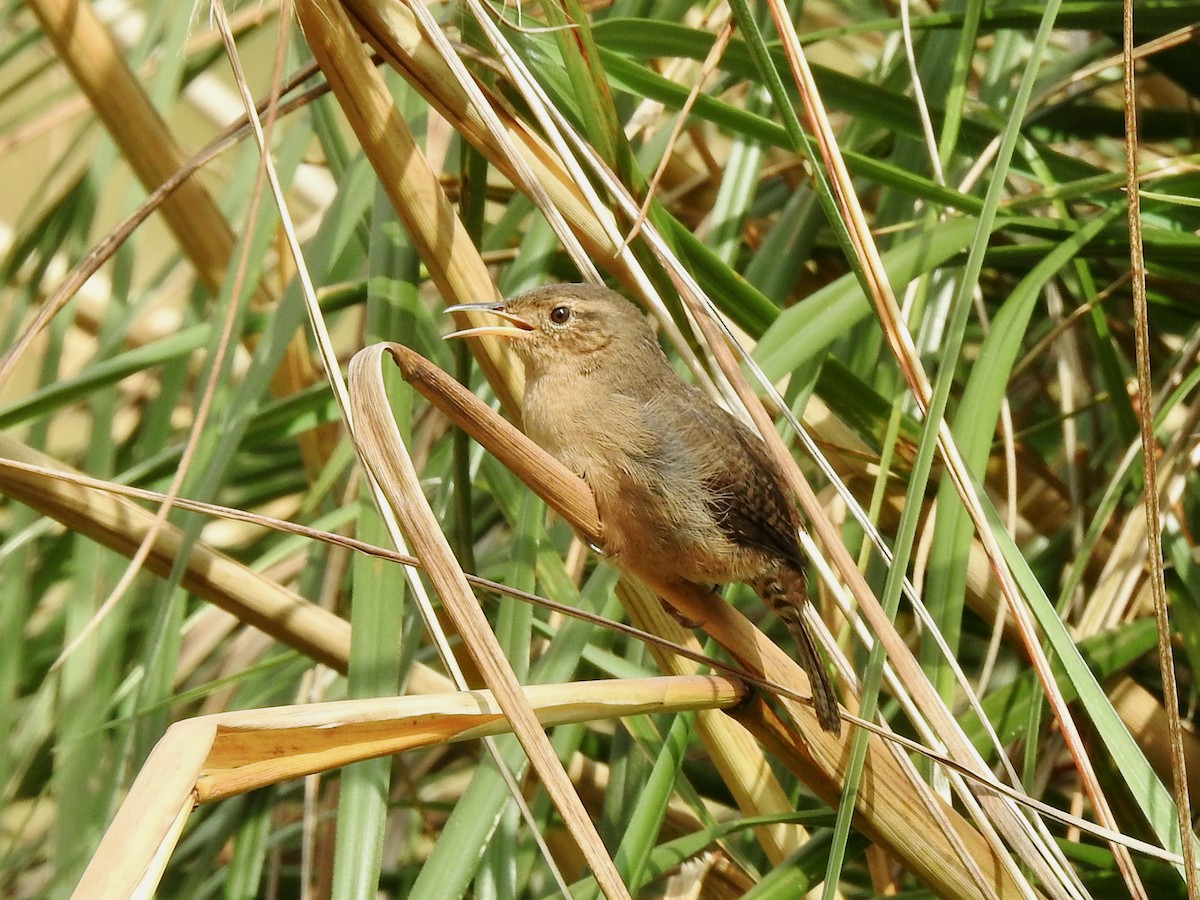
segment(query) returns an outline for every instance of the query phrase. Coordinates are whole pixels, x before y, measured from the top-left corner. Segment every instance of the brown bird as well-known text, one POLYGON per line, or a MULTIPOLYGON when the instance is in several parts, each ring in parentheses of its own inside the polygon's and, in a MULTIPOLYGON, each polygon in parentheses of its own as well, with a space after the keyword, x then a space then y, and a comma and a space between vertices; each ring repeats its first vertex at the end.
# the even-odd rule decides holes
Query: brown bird
POLYGON ((567 284, 537 288, 500 303, 460 305, 449 310, 487 310, 509 324, 466 329, 451 336, 490 334, 506 338, 525 366, 524 427, 528 436, 584 479, 593 493, 604 529, 606 554, 620 569, 703 584, 738 582, 747 583, 787 626, 812 685, 814 707, 822 728, 839 734, 841 717, 834 691, 801 614, 807 600, 805 561, 797 541, 798 515, 761 438, 675 373, 644 316, 633 304, 604 286, 567 284))

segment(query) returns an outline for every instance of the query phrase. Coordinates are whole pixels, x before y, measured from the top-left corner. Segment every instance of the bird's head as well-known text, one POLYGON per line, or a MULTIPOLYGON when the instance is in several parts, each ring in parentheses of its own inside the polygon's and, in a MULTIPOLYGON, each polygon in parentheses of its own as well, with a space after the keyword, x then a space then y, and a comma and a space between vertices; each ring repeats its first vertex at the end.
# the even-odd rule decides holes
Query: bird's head
POLYGON ((629 301, 604 286, 579 284, 559 284, 534 289, 498 303, 464 304, 447 308, 447 312, 472 310, 492 313, 503 320, 503 324, 479 326, 457 331, 447 337, 492 335, 506 339, 531 372, 545 371, 560 365, 570 365, 582 370, 597 367, 602 359, 612 361, 627 356, 639 356, 648 351, 661 355, 649 325, 642 313, 629 301))

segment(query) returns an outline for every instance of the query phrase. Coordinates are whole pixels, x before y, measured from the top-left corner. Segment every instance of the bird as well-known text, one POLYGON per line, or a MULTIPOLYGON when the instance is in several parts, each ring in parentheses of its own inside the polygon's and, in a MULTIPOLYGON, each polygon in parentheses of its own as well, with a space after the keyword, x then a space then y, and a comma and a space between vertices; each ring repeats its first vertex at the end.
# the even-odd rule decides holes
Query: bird
POLYGON ((605 557, 621 570, 707 585, 741 582, 750 586, 785 625, 812 686, 814 712, 823 730, 840 734, 841 715, 836 695, 802 614, 807 602, 806 560, 797 540, 799 519, 780 472, 761 437, 677 374, 658 342, 648 320, 633 303, 604 285, 555 284, 528 290, 504 301, 454 305, 446 311, 489 311, 504 323, 457 330, 447 338, 489 334, 505 339, 525 368, 522 423, 526 435, 584 480, 594 497, 603 528, 605 557))

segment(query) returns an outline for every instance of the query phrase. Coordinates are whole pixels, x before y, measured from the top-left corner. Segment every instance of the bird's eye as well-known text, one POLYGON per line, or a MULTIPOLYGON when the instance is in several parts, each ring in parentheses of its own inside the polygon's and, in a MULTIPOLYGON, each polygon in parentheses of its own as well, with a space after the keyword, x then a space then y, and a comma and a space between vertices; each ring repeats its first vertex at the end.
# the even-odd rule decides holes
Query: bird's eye
POLYGON ((572 312, 570 307, 563 305, 553 307, 550 312, 549 317, 551 322, 558 325, 564 324, 570 319, 572 312))

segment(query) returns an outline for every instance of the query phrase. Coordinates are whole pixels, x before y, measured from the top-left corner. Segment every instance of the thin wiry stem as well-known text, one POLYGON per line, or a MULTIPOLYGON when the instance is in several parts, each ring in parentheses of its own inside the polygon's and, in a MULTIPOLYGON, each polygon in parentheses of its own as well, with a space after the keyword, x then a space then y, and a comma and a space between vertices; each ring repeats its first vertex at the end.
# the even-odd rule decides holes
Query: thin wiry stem
MULTIPOLYGON (((1163 684, 1163 703, 1167 717, 1173 787, 1188 896, 1193 900, 1200 896, 1187 776, 1164 573, 1157 459, 1158 443, 1153 430, 1153 415, 1150 402, 1142 402, 1138 417, 1144 480, 1144 499, 1150 583, 1156 624, 1159 667, 1163 684)), ((1122 37, 1125 141, 1130 259, 1134 310, 1136 371, 1139 396, 1147 400, 1152 397, 1147 296, 1137 164, 1138 148, 1138 109, 1133 51, 1134 0, 1124 0, 1122 37)))

